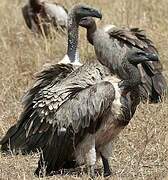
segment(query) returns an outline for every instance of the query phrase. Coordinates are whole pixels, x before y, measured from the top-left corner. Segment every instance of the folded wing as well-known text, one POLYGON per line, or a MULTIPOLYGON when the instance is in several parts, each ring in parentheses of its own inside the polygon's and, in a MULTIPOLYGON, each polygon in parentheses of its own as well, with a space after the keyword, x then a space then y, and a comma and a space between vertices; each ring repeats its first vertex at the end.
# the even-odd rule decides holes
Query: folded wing
MULTIPOLYGON (((161 96, 164 94, 167 88, 167 84, 165 79, 163 75, 162 74, 162 69, 163 71, 162 65, 160 61, 156 62, 145 62, 138 66, 139 69, 141 74, 142 84, 140 88, 141 90, 141 94, 143 99, 149 99, 151 103, 152 102, 156 102, 160 101, 161 96)), ((127 48, 138 48, 148 52, 152 52, 158 54, 158 52, 154 44, 146 35, 144 31, 138 28, 132 28, 130 29, 126 28, 120 29, 122 28, 113 28, 108 31, 108 32, 111 38, 113 38, 117 39, 120 44, 124 48, 123 44, 127 45, 127 48)))

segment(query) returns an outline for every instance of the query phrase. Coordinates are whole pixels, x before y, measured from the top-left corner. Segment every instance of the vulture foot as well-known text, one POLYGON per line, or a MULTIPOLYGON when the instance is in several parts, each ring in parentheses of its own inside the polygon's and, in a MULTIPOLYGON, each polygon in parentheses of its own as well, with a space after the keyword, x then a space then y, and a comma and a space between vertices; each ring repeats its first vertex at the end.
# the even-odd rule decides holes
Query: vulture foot
POLYGON ((90 165, 92 166, 89 166, 88 170, 90 178, 93 179, 95 179, 95 169, 94 165, 90 165))

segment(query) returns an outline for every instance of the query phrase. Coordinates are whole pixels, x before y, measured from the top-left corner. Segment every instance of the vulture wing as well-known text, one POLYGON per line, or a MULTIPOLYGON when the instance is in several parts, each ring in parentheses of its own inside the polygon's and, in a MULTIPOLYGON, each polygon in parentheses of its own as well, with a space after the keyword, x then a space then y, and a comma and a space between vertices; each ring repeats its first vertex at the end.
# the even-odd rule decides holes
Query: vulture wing
MULTIPOLYGON (((72 106, 70 107, 64 107, 69 105, 68 104, 68 103, 72 104, 72 103, 77 96, 78 93, 92 86, 96 83, 102 80, 102 74, 99 72, 108 69, 103 67, 105 66, 99 65, 100 67, 96 68, 94 63, 90 63, 85 66, 83 66, 77 69, 73 72, 66 78, 59 83, 55 84, 50 83, 50 84, 51 85, 47 86, 37 93, 33 100, 33 107, 31 106, 32 113, 30 114, 29 115, 29 120, 26 121, 25 128, 27 133, 26 134, 27 137, 31 136, 37 132, 43 132, 43 128, 49 128, 50 125, 60 127, 58 128, 67 127, 71 124, 74 124, 75 122, 71 116, 75 116, 75 110, 72 106), (92 74, 89 74, 91 70, 92 74), (90 66, 89 68, 87 67, 90 66)), ((87 113, 87 109, 86 112, 85 111, 85 105, 83 108, 83 113, 87 113)), ((79 102, 79 103, 83 102, 81 98, 79 102)), ((25 113, 22 114, 25 115, 25 113)), ((80 108, 80 104, 79 105, 80 108)), ((82 109, 81 112, 82 113, 82 109)))
MULTIPOLYGON (((36 145, 38 141, 38 147, 36 146, 27 146, 27 142, 28 140, 26 137, 26 131, 27 131, 26 127, 30 120, 34 120, 36 119, 41 120, 41 118, 38 113, 34 110, 33 105, 34 107, 34 101, 33 101, 37 94, 50 84, 51 86, 56 84, 67 76, 74 70, 72 65, 68 64, 57 64, 52 66, 47 70, 45 70, 41 72, 37 75, 37 80, 35 84, 26 94, 23 98, 22 102, 24 107, 24 110, 20 117, 20 120, 15 125, 10 128, 4 137, 0 142, 1 146, 2 145, 1 149, 5 151, 9 150, 9 144, 11 150, 16 149, 20 149, 25 152, 36 151, 36 148, 41 147, 43 147, 48 140, 41 137, 42 136, 46 137, 44 136, 49 132, 47 132, 43 134, 37 134, 33 136, 29 140, 30 143, 33 144, 34 140, 36 145)), ((47 131, 47 127, 45 127, 45 131, 47 131)))
POLYGON ((130 44, 130 45, 146 51, 148 51, 147 50, 151 52, 158 53, 158 52, 153 43, 150 39, 148 39, 145 33, 145 31, 141 30, 138 28, 130 28, 132 29, 124 28, 113 28, 106 32, 108 32, 110 36, 111 37, 117 39, 126 43, 126 44, 130 44))
POLYGON ((66 7, 58 3, 54 2, 53 4, 56 4, 54 5, 59 6, 68 14, 68 11, 66 7))
POLYGON ((41 156, 38 167, 35 173, 39 175, 40 171, 43 170, 44 165, 47 166, 46 171, 48 175, 52 171, 56 171, 65 166, 71 169, 74 164, 73 160, 68 166, 68 160, 73 159, 72 156, 75 151, 74 147, 75 148, 83 139, 88 133, 94 133, 96 128, 100 125, 103 114, 108 112, 114 99, 115 95, 114 89, 112 84, 108 82, 101 82, 96 84, 95 84, 84 89, 78 92, 75 96, 71 98, 57 110, 54 117, 57 122, 62 122, 61 126, 60 128, 60 124, 56 124, 54 128, 53 135, 48 139, 50 139, 41 156))
POLYGON ((70 119, 62 120, 63 116, 58 113, 62 111, 61 108, 66 102, 71 100, 77 93, 84 89, 89 87, 102 79, 102 74, 103 70, 107 71, 107 68, 101 65, 96 68, 94 63, 87 62, 90 64, 77 69, 73 72, 73 67, 70 65, 58 64, 50 68, 50 70, 41 72, 35 85, 26 95, 23 99, 24 109, 17 124, 10 128, 5 136, 0 143, 2 146, 2 150, 7 150, 10 142, 10 149, 20 149, 24 152, 36 151, 38 147, 43 148, 48 141, 48 137, 51 135, 53 126, 56 125, 60 127, 64 125, 68 126, 71 122, 70 119), (90 75, 90 71, 92 72, 92 76, 90 75), (91 78, 85 78, 89 76, 91 78), (61 78, 61 84, 59 82, 61 78), (47 78, 50 77, 50 80, 47 78))
POLYGON ((138 39, 146 44, 146 49, 144 46, 143 50, 147 50, 154 53, 158 53, 158 52, 155 46, 154 45, 154 44, 146 35, 145 31, 138 28, 132 28, 128 30, 138 39))
POLYGON ((54 3, 53 4, 51 3, 44 3, 44 6, 46 14, 50 17, 54 24, 54 25, 58 26, 65 27, 67 26, 68 14, 66 9, 62 6, 58 4, 54 3))
POLYGON ((27 27, 31 29, 32 27, 31 21, 29 15, 29 7, 30 6, 26 5, 22 8, 22 12, 26 25, 29 26, 27 27))
MULTIPOLYGON (((140 88, 142 96, 144 99, 148 99, 152 102, 158 102, 164 93, 167 88, 167 84, 165 79, 162 74, 162 65, 160 61, 156 62, 152 61, 150 62, 145 62, 138 66, 138 67, 140 71, 142 80, 142 84, 140 88)), ((133 28, 129 29, 125 28, 122 29, 118 28, 113 28, 108 31, 108 32, 111 38, 117 39, 121 44, 123 44, 127 45, 127 48, 131 48, 135 47, 143 50, 147 52, 152 52, 158 54, 158 52, 154 44, 146 35, 144 31, 138 28, 133 28)))

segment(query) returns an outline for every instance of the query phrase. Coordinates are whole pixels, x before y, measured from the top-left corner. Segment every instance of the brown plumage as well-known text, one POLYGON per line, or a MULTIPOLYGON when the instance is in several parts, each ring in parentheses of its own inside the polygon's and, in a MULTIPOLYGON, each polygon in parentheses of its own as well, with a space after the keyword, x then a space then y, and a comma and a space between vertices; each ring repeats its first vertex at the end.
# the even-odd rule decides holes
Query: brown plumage
MULTIPOLYGON (((132 29, 114 27, 106 30, 104 29, 97 29, 95 21, 91 18, 86 18, 80 22, 80 26, 87 27, 87 36, 90 43, 93 44, 97 55, 98 59, 104 63, 113 56, 116 56, 117 61, 112 64, 114 70, 120 64, 125 53, 130 49, 138 48, 146 52, 150 52, 154 53, 158 55, 158 52, 154 44, 146 35, 144 31, 137 28, 130 28, 132 29), (108 50, 105 48, 108 47, 108 50), (99 42, 102 41, 102 43, 99 42)), ((139 65, 138 68, 141 74, 141 82, 140 88, 141 98, 144 100, 149 100, 149 102, 154 103, 160 101, 162 96, 167 89, 167 84, 163 75, 162 74, 162 65, 160 61, 156 62, 152 62, 148 61, 150 62, 145 62, 139 65)), ((122 77, 122 73, 121 74, 122 77)))
MULTIPOLYGON (((4 152, 9 150, 17 153, 19 150, 23 153, 28 153, 32 151, 36 151, 43 148, 48 141, 48 137, 50 133, 48 125, 44 126, 40 126, 40 130, 38 134, 35 126, 30 129, 30 123, 35 121, 40 122, 42 121, 41 116, 41 112, 35 111, 36 107, 35 102, 42 96, 44 98, 48 97, 47 103, 53 102, 53 99, 51 99, 47 96, 48 92, 50 95, 49 89, 54 86, 58 83, 64 79, 73 71, 77 68, 76 65, 79 65, 78 58, 76 61, 76 55, 78 40, 78 25, 81 18, 87 16, 91 16, 101 18, 101 13, 97 10, 91 7, 81 4, 74 6, 71 10, 69 14, 68 32, 71 35, 68 35, 68 42, 67 53, 61 64, 58 64, 52 66, 47 70, 42 71, 37 77, 36 82, 32 88, 27 92, 22 101, 24 108, 18 121, 15 125, 11 127, 3 138, 0 142, 1 148, 4 152), (30 132, 33 136, 27 136, 30 132), (72 64, 62 64, 64 62, 72 64)), ((49 109, 51 111, 51 105, 49 109)), ((41 104, 39 100, 39 104, 41 104)))
MULTIPOLYGON (((58 170, 63 167, 72 167, 73 164, 67 165, 67 162, 77 162, 78 165, 85 163, 88 165, 92 176, 94 176, 94 167, 96 160, 96 152, 102 156, 103 162, 105 169, 105 175, 109 175, 110 171, 108 167, 107 155, 104 151, 108 145, 119 132, 128 124, 132 117, 139 102, 137 86, 140 82, 139 73, 135 65, 143 61, 153 60, 156 59, 156 55, 149 53, 145 53, 135 49, 129 53, 126 53, 119 69, 123 71, 125 75, 124 79, 112 75, 117 75, 110 66, 104 66, 98 62, 89 62, 74 71, 67 76, 60 82, 54 82, 54 78, 48 81, 46 78, 48 73, 45 73, 39 77, 39 83, 34 86, 40 87, 44 83, 45 87, 36 91, 36 88, 33 97, 29 92, 25 98, 25 108, 20 120, 16 126, 16 131, 10 136, 7 135, 7 140, 11 138, 13 143, 13 147, 24 148, 28 150, 36 148, 40 146, 45 151, 39 162, 39 166, 36 172, 39 175, 44 166, 42 165, 47 165, 46 173, 49 174, 53 171, 58 170), (137 97, 133 97, 134 93, 136 93, 137 97), (119 82, 123 79, 122 83, 119 82)), ((111 60, 115 61, 115 57, 111 60)), ((93 13, 93 8, 91 12, 93 13)))
POLYGON ((56 3, 50 3, 40 0, 28 0, 28 2, 22 9, 22 13, 26 24, 31 31, 38 34, 43 34, 41 35, 47 36, 51 34, 51 30, 52 28, 56 29, 56 30, 61 28, 62 29, 64 30, 67 26, 68 13, 66 9, 61 5, 56 3))
POLYGON ((49 87, 47 92, 42 91, 37 99, 35 99, 35 109, 41 116, 42 121, 40 123, 38 119, 29 122, 28 127, 30 130, 28 136, 31 137, 35 130, 37 132, 41 131, 41 127, 53 127, 53 133, 49 137, 49 141, 47 145, 44 149, 43 154, 40 159, 38 168, 35 173, 38 175, 44 175, 43 167, 46 166, 46 173, 47 175, 64 167, 67 167, 67 162, 71 162, 68 166, 68 168, 72 167, 76 161, 76 165, 87 164, 90 170, 90 175, 94 176, 94 167, 96 160, 96 154, 102 157, 104 168, 104 175, 107 176, 111 174, 108 162, 108 159, 111 154, 111 149, 107 148, 111 142, 129 122, 133 116, 137 106, 140 101, 138 86, 141 82, 140 74, 137 68, 137 64, 146 61, 153 60, 158 60, 157 55, 150 53, 146 53, 140 50, 135 49, 126 53, 126 54, 119 69, 123 71, 125 75, 124 79, 119 78, 117 73, 113 74, 113 70, 109 67, 104 66, 98 62, 94 61, 89 61, 74 71, 65 79, 55 86, 49 87))

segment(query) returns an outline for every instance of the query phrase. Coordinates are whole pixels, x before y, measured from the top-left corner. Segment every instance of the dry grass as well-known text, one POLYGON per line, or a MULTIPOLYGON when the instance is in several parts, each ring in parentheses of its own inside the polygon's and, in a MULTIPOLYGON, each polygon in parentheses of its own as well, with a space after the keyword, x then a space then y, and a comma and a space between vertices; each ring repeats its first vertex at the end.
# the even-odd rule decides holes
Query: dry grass
MULTIPOLYGON (((23 4, 22 0, 6 0, 0 2, 0 85, 1 89, 0 94, 0 137, 2 137, 10 126, 16 121, 22 109, 20 101, 21 97, 34 81, 33 74, 41 69, 45 63, 55 63, 62 58, 66 50, 66 38, 58 34, 56 40, 51 40, 47 41, 33 36, 29 30, 25 26, 20 9, 23 4)), ((167 175, 168 171, 168 101, 166 100, 161 104, 153 105, 141 104, 131 122, 121 134, 114 144, 113 156, 111 160, 111 164, 113 169, 114 175, 111 179, 120 180, 138 179, 155 180, 168 179, 167 175)), ((100 25, 111 23, 118 25, 137 26, 147 30, 148 34, 154 41, 158 47, 166 75, 168 63, 167 59, 168 55, 167 46, 168 48, 168 15, 167 11, 168 7, 168 0, 119 0, 86 0, 84 1, 102 9, 104 16, 103 20, 100 25)), ((10 156, 5 157, 0 154, 0 179, 5 180, 23 180, 36 179, 33 174, 37 165, 38 155, 26 156, 10 156)), ((88 45, 85 39, 81 37, 81 56, 85 59, 93 54, 92 47, 88 45)), ((78 177, 65 175, 67 176, 57 176, 50 178, 43 179, 88 179, 85 175, 78 177)), ((69 1, 70 0, 60 1, 69 7, 79 1, 75 0, 69 1)), ((84 30, 82 30, 82 35, 84 36, 84 30)), ((97 179, 103 179, 101 176, 97 179)))

